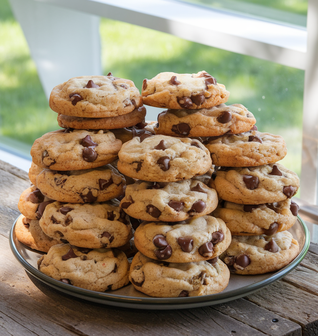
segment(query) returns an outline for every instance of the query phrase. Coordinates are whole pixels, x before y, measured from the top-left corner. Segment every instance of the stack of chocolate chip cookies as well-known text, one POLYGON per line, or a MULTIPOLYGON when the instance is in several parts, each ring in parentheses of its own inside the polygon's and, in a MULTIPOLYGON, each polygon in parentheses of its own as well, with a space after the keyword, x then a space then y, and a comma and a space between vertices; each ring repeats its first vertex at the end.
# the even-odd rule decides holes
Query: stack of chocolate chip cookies
POLYGON ((18 207, 24 216, 16 227, 17 238, 29 247, 48 253, 39 260, 39 270, 54 278, 76 286, 99 291, 114 290, 129 283, 128 275, 129 265, 125 252, 130 253, 130 241, 132 237, 132 227, 128 216, 120 209, 118 197, 122 197, 126 184, 125 178, 112 164, 116 159, 123 142, 133 136, 132 129, 123 129, 143 122, 146 113, 140 93, 131 80, 117 78, 108 73, 108 76, 86 76, 73 78, 53 89, 50 98, 50 106, 58 115, 59 125, 65 128, 47 133, 35 141, 31 149, 32 163, 29 173, 32 186, 21 195, 18 207))

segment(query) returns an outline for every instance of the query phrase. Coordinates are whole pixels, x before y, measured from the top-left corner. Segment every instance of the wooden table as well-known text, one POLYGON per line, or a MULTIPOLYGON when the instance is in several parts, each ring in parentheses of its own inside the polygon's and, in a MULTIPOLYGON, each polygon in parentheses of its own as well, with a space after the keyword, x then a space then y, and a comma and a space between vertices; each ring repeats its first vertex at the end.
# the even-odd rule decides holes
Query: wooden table
POLYGON ((245 298, 210 307, 165 311, 156 311, 119 308, 87 302, 61 293, 29 277, 10 250, 8 239, 11 226, 19 214, 17 203, 20 195, 29 185, 27 173, 0 160, 0 332, 0 336, 37 335, 81 335, 139 335, 215 335, 250 335, 254 336, 263 335, 318 335, 318 245, 312 243, 309 251, 301 264, 284 278, 245 298))

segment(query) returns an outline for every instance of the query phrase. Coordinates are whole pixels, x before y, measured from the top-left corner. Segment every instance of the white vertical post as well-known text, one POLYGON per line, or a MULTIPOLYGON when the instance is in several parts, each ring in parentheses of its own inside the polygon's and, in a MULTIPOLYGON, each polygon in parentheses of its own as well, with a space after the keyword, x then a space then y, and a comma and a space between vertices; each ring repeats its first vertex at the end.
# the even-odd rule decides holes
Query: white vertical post
POLYGON ((99 17, 74 10, 64 8, 32 0, 9 0, 15 16, 22 28, 29 46, 31 55, 36 64, 39 76, 46 95, 48 97, 53 87, 75 76, 88 75, 102 75, 101 56, 101 51, 99 29, 99 17))
POLYGON ((318 92, 318 0, 308 0, 307 29, 307 47, 304 94, 303 127, 302 163, 301 172, 301 198, 306 201, 313 204, 317 204, 318 182, 318 106, 317 102, 318 92))

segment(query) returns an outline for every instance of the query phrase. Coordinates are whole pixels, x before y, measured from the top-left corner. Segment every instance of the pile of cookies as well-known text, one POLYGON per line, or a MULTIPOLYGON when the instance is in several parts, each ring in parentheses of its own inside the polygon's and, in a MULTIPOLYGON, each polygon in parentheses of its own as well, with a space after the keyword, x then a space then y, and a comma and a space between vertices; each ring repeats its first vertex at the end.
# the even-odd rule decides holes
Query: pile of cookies
POLYGON ((204 70, 196 74, 161 73, 150 80, 144 79, 141 95, 132 81, 115 77, 110 73, 106 76, 86 76, 73 78, 53 89, 50 98, 50 106, 58 115, 58 123, 63 129, 45 134, 34 142, 31 152, 33 162, 29 174, 32 185, 20 196, 19 207, 22 214, 15 227, 16 236, 23 243, 31 248, 47 253, 37 262, 41 271, 57 280, 80 287, 98 291, 112 290, 122 287, 130 281, 136 290, 153 297, 178 297, 214 294, 223 291, 229 283, 230 271, 242 274, 259 274, 277 270, 289 263, 298 253, 298 243, 287 230, 296 222, 298 207, 291 199, 300 186, 298 176, 278 163, 287 153, 283 137, 257 131, 254 115, 241 104, 225 105, 230 95, 225 87, 204 70), (146 110, 143 104, 168 109, 158 114, 158 123, 145 123, 146 110), (130 264, 127 258, 134 256, 130 264))

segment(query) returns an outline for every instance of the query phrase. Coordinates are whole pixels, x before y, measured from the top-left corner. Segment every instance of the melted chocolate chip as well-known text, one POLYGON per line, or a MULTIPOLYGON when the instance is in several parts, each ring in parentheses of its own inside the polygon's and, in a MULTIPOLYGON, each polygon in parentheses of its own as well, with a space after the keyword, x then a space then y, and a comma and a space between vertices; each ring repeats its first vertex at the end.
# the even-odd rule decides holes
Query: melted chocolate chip
POLYGON ((162 157, 157 160, 157 164, 158 164, 161 170, 165 171, 169 170, 170 166, 170 158, 167 156, 163 156, 165 157, 162 157))
POLYGON ((69 97, 73 106, 75 106, 79 101, 83 100, 83 99, 80 94, 74 93, 72 94, 70 94, 69 97))
POLYGON ((281 176, 283 175, 281 171, 278 169, 277 165, 273 165, 272 171, 268 174, 270 175, 274 175, 281 176))
POLYGON ((198 106, 202 105, 205 101, 205 97, 204 94, 200 94, 196 95, 192 95, 191 98, 191 99, 194 104, 198 106))
POLYGON ((255 209, 260 207, 262 205, 244 205, 243 208, 244 212, 251 212, 255 209))
POLYGON ((142 142, 147 138, 153 136, 151 135, 154 135, 149 132, 145 132, 139 136, 140 142, 142 142))
POLYGON ((39 189, 37 189, 35 190, 29 194, 28 198, 27 196, 27 201, 28 201, 35 204, 42 203, 44 200, 44 196, 39 189))
POLYGON ((177 241, 180 246, 182 250, 182 251, 187 252, 191 252, 193 249, 193 241, 192 237, 179 237, 177 241))
POLYGON ((217 120, 218 122, 223 124, 227 123, 232 119, 232 115, 231 112, 227 111, 223 111, 217 118, 217 120))
POLYGON ((64 185, 67 180, 67 177, 63 176, 59 177, 54 177, 54 182, 56 186, 64 185))
POLYGON ((146 123, 144 119, 143 121, 140 122, 135 125, 136 128, 139 129, 143 129, 148 125, 147 121, 146 123))
POLYGON ((194 146, 198 148, 202 149, 199 143, 195 141, 193 141, 192 143, 191 141, 191 146, 194 146))
POLYGON ((276 212, 276 213, 280 213, 280 206, 278 202, 273 202, 275 203, 267 203, 266 206, 270 209, 276 212))
POLYGON ((224 235, 222 231, 215 231, 217 232, 213 232, 211 241, 213 244, 214 245, 224 240, 224 235))
POLYGON ((82 198, 83 202, 87 203, 91 203, 96 201, 97 200, 97 196, 94 196, 91 190, 89 190, 87 194, 83 195, 85 194, 80 194, 81 198, 82 198))
POLYGON ((123 209, 127 209, 132 203, 133 205, 133 202, 125 202, 121 203, 120 207, 123 209))
POLYGON ((93 141, 90 135, 86 135, 84 139, 80 140, 82 141, 80 142, 83 147, 96 147, 98 144, 93 141))
POLYGON ((192 187, 191 190, 192 191, 204 193, 207 193, 207 191, 202 188, 199 182, 198 184, 197 182, 196 186, 192 187))
POLYGON ((67 260, 71 258, 76 258, 78 257, 74 252, 71 246, 69 250, 65 255, 62 256, 62 260, 67 260))
POLYGON ((113 184, 112 176, 109 180, 101 179, 99 179, 99 186, 100 190, 104 190, 108 188, 109 186, 113 184))
POLYGON ((298 214, 299 209, 299 205, 293 201, 291 201, 290 208, 291 213, 292 211, 293 216, 297 216, 298 214))
POLYGON ((205 243, 199 247, 198 251, 200 255, 204 257, 208 257, 212 256, 213 252, 213 244, 212 242, 208 242, 206 243, 205 243))
POLYGON ((178 297, 188 297, 189 296, 189 292, 185 290, 182 290, 179 295, 178 297))
POLYGON ((151 204, 148 204, 146 207, 146 212, 150 215, 155 218, 159 218, 161 214, 161 212, 158 208, 151 204))
POLYGON ((177 76, 172 76, 168 83, 168 84, 172 85, 176 85, 176 86, 180 84, 181 84, 181 82, 177 80, 177 76))
POLYGON ((173 125, 171 129, 174 133, 180 135, 184 136, 188 136, 190 132, 191 128, 190 127, 187 123, 178 123, 180 124, 173 125))
POLYGON ((165 140, 161 140, 158 145, 157 145, 153 148, 159 150, 164 150, 168 148, 166 145, 166 144, 165 140))
POLYGON ((97 158, 98 155, 94 149, 95 148, 89 147, 87 147, 83 149, 82 154, 83 159, 88 162, 94 162, 97 158))
POLYGON ((259 178, 256 176, 247 175, 243 175, 243 180, 247 188, 247 189, 252 190, 256 189, 258 187, 259 183, 259 178))
POLYGON ((182 108, 188 109, 192 107, 193 107, 193 103, 190 97, 180 97, 182 98, 177 98, 177 100, 179 104, 182 108))
POLYGON ((245 254, 242 254, 238 256, 235 259, 235 264, 244 269, 245 268, 251 263, 251 261, 249 257, 245 254))
POLYGON ((142 85, 142 90, 146 90, 147 86, 148 82, 147 84, 148 80, 146 79, 144 79, 142 85))
POLYGON ((73 222, 73 218, 69 215, 65 218, 65 226, 67 226, 71 224, 73 222))
POLYGON ((100 235, 100 238, 104 238, 102 237, 108 238, 110 243, 114 240, 114 238, 109 232, 105 231, 100 235))
POLYGON ((217 257, 207 260, 206 261, 211 264, 213 265, 217 263, 218 261, 218 257, 217 257))
POLYGON ((93 80, 89 80, 86 86, 84 87, 87 88, 99 88, 100 86, 94 83, 93 80))
POLYGON ((170 200, 168 204, 168 205, 176 211, 178 212, 182 210, 183 210, 184 206, 184 202, 178 201, 176 201, 170 200))
POLYGON ((53 224, 59 224, 60 223, 52 214, 51 218, 50 218, 53 224))
POLYGON ((160 234, 156 235, 153 239, 153 244, 158 248, 164 248, 168 246, 168 244, 166 240, 165 236, 164 236, 160 234))
POLYGON ((268 229, 264 229, 264 234, 267 235, 272 235, 276 233, 279 228, 279 224, 276 222, 272 222, 274 223, 271 223, 268 229))
POLYGON ((107 211, 107 219, 111 221, 113 221, 114 220, 116 216, 113 211, 107 211))
POLYGON ((132 163, 137 163, 137 167, 135 168, 136 172, 139 172, 141 170, 142 166, 142 162, 140 161, 135 161, 132 163))
POLYGON ((157 259, 162 260, 169 259, 172 254, 172 250, 170 245, 169 245, 163 249, 159 249, 154 251, 155 255, 156 255, 157 259))
POLYGON ((279 250, 279 248, 276 242, 272 239, 264 246, 264 249, 268 251, 273 253, 277 253, 279 250))
POLYGON ((62 207, 59 209, 60 213, 63 213, 61 214, 65 215, 69 212, 73 210, 73 208, 67 207, 62 207))
POLYGON ((193 214, 197 213, 200 213, 204 211, 206 207, 206 203, 204 201, 200 200, 193 203, 193 204, 190 210, 189 209, 189 214, 195 215, 193 214))
POLYGON ((106 75, 109 76, 113 76, 111 72, 110 72, 106 75))
POLYGON ((205 79, 206 86, 211 85, 211 84, 216 85, 217 83, 216 79, 214 77, 210 76, 208 76, 210 77, 206 76, 206 81, 205 79))
POLYGON ((289 198, 293 197, 296 193, 297 192, 297 188, 292 186, 286 186, 284 187, 283 188, 283 193, 289 198))
POLYGON ((42 216, 47 205, 55 201, 52 200, 51 201, 47 201, 40 203, 37 209, 36 214, 36 218, 39 220, 42 216))
POLYGON ((262 140, 257 136, 250 135, 248 139, 249 142, 257 142, 262 143, 262 140))

